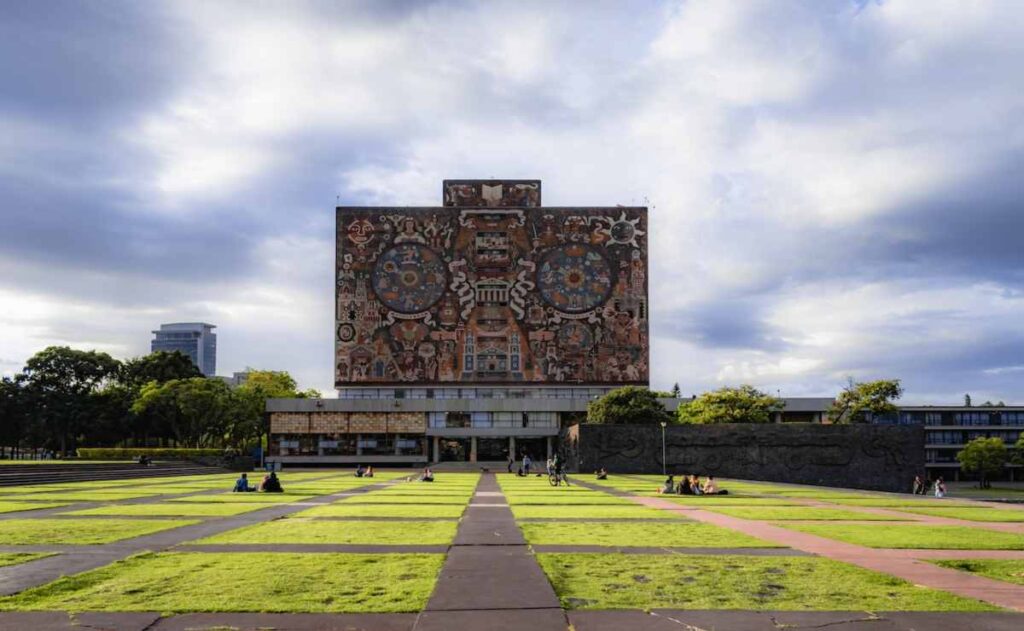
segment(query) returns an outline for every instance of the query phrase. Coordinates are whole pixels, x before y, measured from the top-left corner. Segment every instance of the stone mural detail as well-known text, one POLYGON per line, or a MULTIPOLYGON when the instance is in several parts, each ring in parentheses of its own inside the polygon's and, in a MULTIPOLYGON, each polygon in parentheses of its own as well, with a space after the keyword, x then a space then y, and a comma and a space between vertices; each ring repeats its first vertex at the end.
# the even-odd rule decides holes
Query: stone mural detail
MULTIPOLYGON (((626 383, 647 384, 648 375, 647 217, 645 208, 554 208, 504 207, 503 196, 490 208, 337 208, 336 385, 362 384, 555 382, 579 384, 626 383)), ((481 182, 445 182, 446 204, 454 186, 482 186, 481 182)), ((526 186, 531 182, 505 182, 501 186, 526 186)))
POLYGON ((443 180, 443 202, 446 207, 524 207, 534 208, 541 206, 541 180, 443 180))
MULTIPOLYGON (((914 476, 924 472, 923 428, 916 426, 764 424, 683 425, 668 427, 665 436, 665 467, 670 473, 845 487, 908 492, 914 476)), ((624 426, 579 424, 565 430, 562 448, 581 473, 604 467, 610 472, 660 474, 662 470, 662 435, 660 426, 624 426)))

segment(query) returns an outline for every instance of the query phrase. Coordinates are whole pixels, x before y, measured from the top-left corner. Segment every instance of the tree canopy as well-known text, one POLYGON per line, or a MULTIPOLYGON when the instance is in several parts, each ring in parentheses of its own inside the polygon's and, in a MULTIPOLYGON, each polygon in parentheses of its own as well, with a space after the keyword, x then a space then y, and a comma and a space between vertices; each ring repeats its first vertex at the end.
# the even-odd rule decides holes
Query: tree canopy
POLYGON ((894 402, 902 396, 903 390, 900 380, 896 379, 865 382, 855 382, 851 379, 847 387, 839 394, 828 412, 828 418, 833 423, 846 423, 869 422, 871 416, 887 415, 896 413, 898 409, 894 402))
POLYGON ((611 424, 655 424, 663 422, 674 422, 672 416, 657 399, 657 394, 646 388, 634 386, 625 386, 611 391, 588 405, 587 421, 592 423, 611 424))
POLYGON ((986 488, 990 486, 988 479, 1002 471, 1009 458, 1008 451, 1001 438, 986 438, 981 437, 971 440, 957 455, 957 459, 961 464, 963 470, 967 472, 979 472, 980 488, 986 488))
POLYGON ((188 356, 178 351, 157 351, 148 355, 127 360, 122 365, 119 376, 119 381, 126 386, 134 388, 140 388, 147 383, 153 381, 161 383, 176 379, 185 379, 203 376, 188 356))
POLYGON ((732 423, 770 423, 774 413, 783 410, 783 400, 760 391, 748 384, 737 387, 724 387, 701 395, 692 401, 679 406, 677 413, 680 422, 699 424, 732 423))

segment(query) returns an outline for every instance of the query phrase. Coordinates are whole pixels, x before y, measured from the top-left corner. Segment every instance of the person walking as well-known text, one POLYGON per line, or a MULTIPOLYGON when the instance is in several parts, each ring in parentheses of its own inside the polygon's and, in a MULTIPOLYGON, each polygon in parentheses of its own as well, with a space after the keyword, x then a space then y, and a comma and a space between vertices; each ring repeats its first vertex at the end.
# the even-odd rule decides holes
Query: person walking
POLYGON ((512 453, 510 452, 507 457, 507 469, 508 473, 513 473, 514 464, 515 462, 512 453))

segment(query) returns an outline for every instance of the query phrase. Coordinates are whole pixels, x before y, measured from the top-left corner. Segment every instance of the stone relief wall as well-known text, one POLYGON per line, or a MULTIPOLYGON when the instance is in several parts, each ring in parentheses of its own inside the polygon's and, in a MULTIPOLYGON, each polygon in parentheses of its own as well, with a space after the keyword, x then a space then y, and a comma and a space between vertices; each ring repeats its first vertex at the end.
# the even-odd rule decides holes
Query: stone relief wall
POLYGON ((409 412, 379 413, 361 413, 329 412, 296 413, 275 412, 270 414, 271 434, 336 434, 359 433, 421 433, 426 433, 426 418, 423 413, 409 412))
MULTIPOLYGON (((913 477, 924 472, 924 429, 918 426, 786 424, 750 425, 729 424, 725 425, 679 425, 666 427, 665 456, 668 473, 686 474, 890 491, 909 492, 913 477)), ((563 448, 570 462, 583 474, 604 466, 610 473, 635 473, 658 474, 662 472, 662 431, 660 426, 595 425, 578 424, 563 431, 563 448)))
POLYGON ((429 208, 337 208, 336 329, 335 377, 338 386, 369 384, 505 383, 644 384, 648 383, 648 322, 647 213, 645 208, 505 208, 504 197, 475 199, 472 195, 487 193, 480 183, 446 182, 446 199, 460 190, 475 202, 494 201, 494 208, 445 207, 429 208))

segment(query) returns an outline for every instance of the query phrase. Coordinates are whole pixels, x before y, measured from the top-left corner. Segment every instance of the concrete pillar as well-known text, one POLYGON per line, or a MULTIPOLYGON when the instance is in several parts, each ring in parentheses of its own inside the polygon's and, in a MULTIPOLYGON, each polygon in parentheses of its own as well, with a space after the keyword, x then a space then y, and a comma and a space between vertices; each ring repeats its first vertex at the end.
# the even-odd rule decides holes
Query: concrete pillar
POLYGON ((513 460, 513 461, 517 460, 516 445, 515 437, 510 435, 509 440, 509 453, 513 460))
POLYGON ((477 462, 477 437, 471 437, 471 442, 469 460, 471 462, 477 462))
POLYGON ((434 435, 433 440, 433 462, 438 463, 440 460, 439 437, 434 435))
POLYGON ((551 459, 553 454, 552 444, 553 442, 551 435, 546 438, 546 459, 551 459))
POLYGON ((393 434, 394 444, 394 452, 396 456, 400 455, 400 451, 399 444, 400 435, 396 434, 394 436, 393 434))
POLYGON ((361 434, 356 434, 356 454, 357 456, 362 455, 361 438, 361 434))

